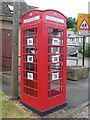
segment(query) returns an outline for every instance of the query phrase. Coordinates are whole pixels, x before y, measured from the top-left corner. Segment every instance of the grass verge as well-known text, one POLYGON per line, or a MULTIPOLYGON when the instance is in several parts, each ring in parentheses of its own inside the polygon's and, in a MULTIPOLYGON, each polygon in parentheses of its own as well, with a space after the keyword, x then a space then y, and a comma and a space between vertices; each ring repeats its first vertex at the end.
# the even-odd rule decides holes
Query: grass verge
MULTIPOLYGON (((19 102, 17 101, 9 100, 11 99, 7 96, 3 94, 2 95, 2 118, 36 118, 34 117, 33 117, 31 113, 28 111, 26 111, 24 107, 19 105, 19 102)), ((1 94, 1 93, 0 92, 0 94, 1 94)))

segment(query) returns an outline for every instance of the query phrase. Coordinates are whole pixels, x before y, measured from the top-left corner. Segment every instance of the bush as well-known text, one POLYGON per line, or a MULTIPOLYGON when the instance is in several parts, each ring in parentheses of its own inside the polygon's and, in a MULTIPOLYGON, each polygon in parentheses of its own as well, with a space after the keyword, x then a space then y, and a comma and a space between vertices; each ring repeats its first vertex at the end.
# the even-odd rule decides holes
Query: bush
POLYGON ((73 28, 68 28, 68 30, 73 31, 73 28))
MULTIPOLYGON (((85 55, 86 57, 90 57, 90 44, 86 44, 85 49, 85 55)), ((80 47, 79 46, 78 51, 79 53, 83 53, 83 50, 82 49, 84 48, 80 47)))
POLYGON ((81 46, 78 48, 78 52, 81 53, 82 53, 82 47, 81 46))
POLYGON ((85 49, 85 55, 86 57, 90 57, 90 44, 86 44, 85 49))

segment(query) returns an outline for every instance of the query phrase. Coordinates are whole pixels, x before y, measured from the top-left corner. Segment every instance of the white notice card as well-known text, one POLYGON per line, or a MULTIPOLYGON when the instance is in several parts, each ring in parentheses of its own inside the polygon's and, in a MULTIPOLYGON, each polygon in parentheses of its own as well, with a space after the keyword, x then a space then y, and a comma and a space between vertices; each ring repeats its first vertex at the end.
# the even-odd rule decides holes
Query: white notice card
POLYGON ((27 62, 33 62, 33 56, 29 56, 28 54, 27 58, 27 62))
POLYGON ((59 41, 61 41, 57 38, 53 38, 52 40, 52 44, 55 45, 60 45, 59 41))
POLYGON ((27 78, 31 80, 33 80, 33 73, 27 73, 27 78))
POLYGON ((59 78, 59 73, 52 73, 52 80, 55 80, 59 78))
POLYGON ((59 55, 55 55, 57 56, 52 56, 52 62, 59 62, 59 55))
POLYGON ((33 45, 33 38, 28 38, 27 41, 27 45, 33 45))

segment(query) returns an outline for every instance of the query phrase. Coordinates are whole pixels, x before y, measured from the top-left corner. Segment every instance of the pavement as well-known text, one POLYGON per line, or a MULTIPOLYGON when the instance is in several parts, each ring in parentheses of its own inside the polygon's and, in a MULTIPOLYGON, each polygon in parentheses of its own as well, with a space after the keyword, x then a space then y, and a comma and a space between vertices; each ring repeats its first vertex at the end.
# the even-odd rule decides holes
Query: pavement
MULTIPOLYGON (((70 118, 90 118, 90 115, 88 113, 88 106, 86 106, 81 110, 77 112, 79 113, 75 114, 74 112, 74 115, 69 117, 70 118)), ((90 107, 90 106, 89 105, 89 107, 90 107)))
POLYGON ((67 93, 66 91, 67 95, 66 93, 67 101, 67 103, 70 108, 74 107, 72 108, 76 107, 85 102, 88 101, 88 80, 90 80, 90 79, 86 78, 88 79, 85 79, 77 81, 71 81, 67 80, 67 93))
POLYGON ((90 108, 90 103, 86 102, 84 103, 79 106, 75 108, 70 109, 70 110, 61 116, 63 118, 90 118, 90 112, 89 114, 90 111, 89 106, 90 108))

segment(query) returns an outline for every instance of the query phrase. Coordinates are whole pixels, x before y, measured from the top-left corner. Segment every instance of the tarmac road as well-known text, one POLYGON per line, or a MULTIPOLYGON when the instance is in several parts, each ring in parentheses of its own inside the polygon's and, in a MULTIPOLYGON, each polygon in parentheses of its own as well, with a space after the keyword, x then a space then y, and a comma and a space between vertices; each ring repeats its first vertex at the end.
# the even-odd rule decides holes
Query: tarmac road
POLYGON ((67 91, 66 94, 67 92, 66 98, 67 96, 67 104, 70 108, 75 107, 76 107, 87 101, 88 101, 88 79, 83 79, 85 80, 75 81, 76 82, 67 80, 67 91))

